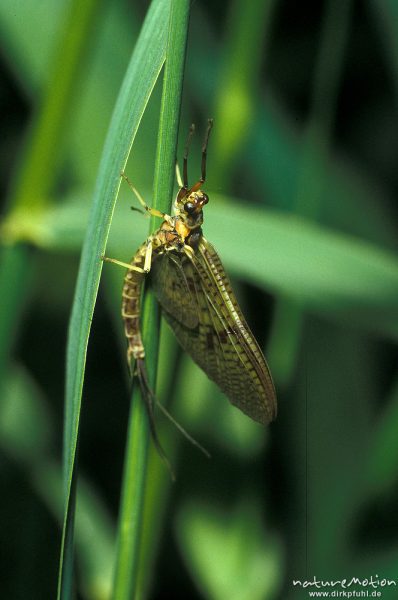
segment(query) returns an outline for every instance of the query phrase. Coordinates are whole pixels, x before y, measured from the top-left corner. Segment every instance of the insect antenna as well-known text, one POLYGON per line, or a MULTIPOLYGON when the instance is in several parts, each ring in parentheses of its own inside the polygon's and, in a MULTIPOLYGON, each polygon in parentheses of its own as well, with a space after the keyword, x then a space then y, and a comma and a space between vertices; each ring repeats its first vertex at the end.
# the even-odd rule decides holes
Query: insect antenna
POLYGON ((185 190, 188 190, 188 156, 191 142, 193 135, 195 131, 195 124, 192 123, 190 127, 185 148, 184 152, 183 161, 183 182, 185 190))
POLYGON ((204 183, 206 179, 206 167, 207 153, 207 149, 210 133, 213 126, 213 119, 208 119, 208 123, 204 140, 202 147, 201 171, 201 175, 200 182, 204 183))
POLYGON ((213 125, 213 119, 208 119, 208 123, 203 143, 202 147, 201 170, 201 176, 199 180, 188 190, 186 190, 184 195, 188 196, 192 193, 198 191, 202 186, 206 179, 206 171, 207 151, 208 143, 210 135, 213 125))
MULTIPOLYGON (((189 130, 187 139, 184 151, 183 160, 183 177, 182 184, 178 193, 177 200, 178 201, 185 197, 188 192, 188 156, 191 142, 193 135, 195 131, 195 125, 192 123, 189 130)), ((177 181, 179 178, 179 170, 177 164, 177 181)))

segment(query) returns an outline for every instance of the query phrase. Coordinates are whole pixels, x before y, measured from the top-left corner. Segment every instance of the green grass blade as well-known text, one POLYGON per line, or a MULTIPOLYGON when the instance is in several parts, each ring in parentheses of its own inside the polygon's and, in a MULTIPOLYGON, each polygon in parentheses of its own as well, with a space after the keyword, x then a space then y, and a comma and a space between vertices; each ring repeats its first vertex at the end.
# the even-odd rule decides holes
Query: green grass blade
MULTIPOLYGON (((140 539, 143 521, 144 500, 148 454, 149 429, 145 410, 138 385, 133 391, 130 421, 125 461, 123 491, 119 519, 118 541, 113 598, 115 600, 128 600, 135 596, 139 578, 140 539)), ((154 207, 164 212, 170 212, 174 181, 175 162, 183 80, 189 13, 189 0, 172 0, 171 5, 165 72, 163 86, 154 182, 154 207)), ((156 371, 159 334, 159 321, 157 305, 152 294, 147 293, 142 312, 142 330, 149 376, 152 387, 154 387, 156 371)), ((152 231, 160 223, 152 218, 150 227, 152 231)))
MULTIPOLYGON (((30 495, 28 491, 29 485, 57 522, 63 523, 62 470, 60 462, 52 457, 55 430, 51 404, 43 391, 25 368, 18 364, 11 366, 3 383, 2 400, 0 404, 0 446, 2 454, 26 474, 27 490, 26 499, 27 503, 30 495)), ((79 587, 86 599, 108 598, 111 587, 114 552, 114 528, 112 519, 102 500, 98 489, 86 477, 79 477, 79 484, 76 517, 76 555, 80 570, 79 587)))
MULTIPOLYGON (((48 194, 58 174, 56 158, 59 153, 53 151, 60 143, 65 127, 65 114, 75 87, 76 73, 88 39, 88 32, 92 24, 98 0, 86 0, 82 2, 76 1, 71 3, 69 15, 63 24, 58 50, 51 59, 51 71, 47 79, 47 88, 44 93, 42 102, 38 105, 31 124, 22 159, 13 178, 9 200, 10 209, 8 219, 17 223, 19 214, 23 212, 32 216, 32 208, 41 209, 49 204, 48 194)), ((31 277, 25 275, 33 272, 35 267, 31 249, 23 245, 16 245, 11 248, 0 248, 0 289, 6 290, 0 318, 0 381, 4 380, 3 374, 7 367, 7 363, 30 289, 31 277)), ((11 237, 10 242, 18 241, 11 237)))
MULTIPOLYGON (((265 290, 272 291, 300 304, 301 308, 337 321, 348 322, 367 331, 372 331, 391 339, 397 339, 398 333, 397 323, 398 313, 395 298, 398 293, 398 264, 395 254, 376 245, 313 223, 306 219, 277 211, 248 207, 245 200, 212 194, 211 203, 205 215, 206 236, 216 247, 228 272, 265 290)), ((47 251, 68 252, 74 251, 82 239, 87 219, 87 212, 73 201, 46 212, 40 220, 31 219, 25 230, 26 240, 47 251)), ((123 214, 117 213, 113 221, 112 234, 109 241, 110 253, 116 256, 126 255, 146 237, 145 220, 138 220, 133 232, 123 214)))
POLYGON ((71 99, 70 95, 71 83, 74 79, 84 47, 88 41, 87 30, 94 18, 95 9, 99 3, 98 0, 86 0, 82 2, 73 2, 67 20, 70 24, 69 35, 65 36, 64 42, 58 49, 58 53, 54 58, 52 72, 49 76, 44 100, 33 122, 25 150, 25 158, 22 169, 15 179, 16 189, 13 195, 13 211, 22 208, 39 209, 49 201, 48 195, 56 173, 61 153, 53 151, 59 143, 59 139, 67 127, 68 120, 66 116, 71 99))
MULTIPOLYGON (((118 528, 117 546, 112 599, 119 600, 133 598, 138 576, 138 561, 146 480, 149 438, 149 427, 146 408, 140 394, 139 386, 134 386, 133 390, 124 466, 124 472, 118 528)), ((142 330, 147 332, 154 328, 153 323, 157 325, 158 320, 153 299, 147 296, 143 304, 142 330)), ((144 342, 147 356, 156 356, 157 348, 157 335, 149 339, 145 335, 144 342)), ((155 378, 155 372, 153 368, 153 361, 148 363, 148 374, 152 383, 155 378)))
MULTIPOLYGON (((92 0, 85 0, 85 2, 76 1, 71 4, 69 16, 62 25, 62 30, 59 34, 59 50, 50 60, 52 66, 48 79, 47 88, 33 118, 23 157, 12 180, 11 191, 8 201, 10 209, 7 220, 18 223, 18 216, 21 212, 33 216, 31 209, 33 204, 36 208, 49 205, 47 194, 57 176, 54 147, 60 143, 64 126, 65 112, 75 87, 76 72, 85 46, 97 3, 92 0), (58 68, 61 55, 63 69, 58 68), (69 43, 72 37, 74 44, 69 43)), ((0 339, 0 381, 4 380, 3 374, 18 327, 29 290, 30 277, 25 276, 34 270, 32 253, 29 248, 23 245, 16 245, 10 248, 0 248, 0 289, 6 290, 5 300, 12 297, 17 301, 5 302, 0 313, 0 332, 3 334, 0 339)), ((1 242, 13 243, 21 239, 4 235, 4 222, 0 232, 1 242)))
POLYGON ((44 0, 39 3, 34 0, 25 0, 23 4, 17 5, 11 0, 3 0, 0 4, 0 36, 3 56, 7 62, 10 69, 29 98, 33 98, 37 92, 41 90, 43 81, 47 80, 49 62, 60 39, 60 27, 65 19, 65 12, 70 9, 71 3, 66 0, 60 0, 55 7, 53 0, 44 0), (36 36, 32 35, 32 31, 40 31, 40 44, 36 36))
POLYGON ((347 236, 314 224, 299 217, 290 216, 274 211, 265 213, 247 208, 242 203, 229 212, 215 206, 211 217, 206 222, 206 232, 208 239, 213 241, 231 272, 244 275, 247 281, 264 286, 283 296, 289 296, 304 306, 307 310, 357 324, 369 331, 376 331, 392 339, 396 339, 398 334, 397 320, 398 262, 394 254, 351 236, 347 236), (249 216, 250 228, 243 227, 242 223, 249 216), (237 238, 242 245, 236 245, 237 238))
POLYGON ((18 329, 19 319, 24 307, 25 303, 24 293, 30 288, 32 268, 26 272, 26 262, 29 257, 27 249, 23 246, 1 248, 0 257, 0 284, 2 292, 2 304, 0 314, 0 387, 2 386, 6 378, 7 366, 12 345, 18 329))
MULTIPOLYGON (((256 126, 251 129, 247 145, 247 151, 242 155, 240 168, 256 181, 255 193, 245 197, 246 201, 252 198, 257 201, 264 197, 271 206, 290 211, 299 169, 301 154, 301 147, 295 134, 296 125, 291 115, 281 107, 270 86, 267 93, 258 104, 254 121, 256 126)), ((393 220, 385 207, 388 199, 386 186, 381 185, 369 170, 360 169, 351 162, 341 153, 335 151, 327 164, 323 200, 323 210, 325 221, 328 225, 365 238, 386 247, 396 248, 396 233, 393 220), (358 213, 371 215, 370 219, 358 219, 358 213)), ((201 89, 201 94, 196 94, 196 99, 203 112, 207 111, 206 105, 213 92, 214 84, 218 75, 216 61, 206 60, 203 50, 203 40, 198 37, 192 40, 192 53, 200 57, 195 63, 196 69, 189 70, 190 85, 196 89, 201 89)), ((208 38, 206 42, 207 58, 217 52, 217 46, 208 38)), ((213 176, 209 168, 209 179, 213 176)))
MULTIPOLYGON (((65 126, 65 113, 72 94, 80 61, 89 36, 88 32, 92 24, 96 7, 98 3, 94 0, 87 0, 83 2, 72 2, 69 14, 63 25, 57 54, 52 59, 52 70, 48 78, 47 89, 33 119, 21 164, 14 178, 10 199, 11 215, 17 220, 18 213, 32 208, 39 209, 49 203, 48 194, 57 175, 56 153, 54 149, 60 142, 65 126)), ((19 301, 8 305, 8 310, 1 312, 2 323, 6 323, 6 331, 7 335, 3 341, 3 350, 1 354, 0 373, 5 367, 12 342, 11 333, 15 334, 28 288, 26 274, 33 270, 32 254, 26 246, 18 245, 2 253, 2 276, 4 283, 1 287, 8 290, 8 297, 17 297, 19 301), (13 263, 13 269, 7 268, 13 263)), ((67 586, 70 578, 65 578, 67 586)), ((5 328, 0 323, 0 330, 5 328)))
MULTIPOLYGON (((89 37, 88 32, 92 24, 97 4, 96 0, 86 0, 71 3, 69 14, 63 25, 57 54, 51 58, 52 70, 48 78, 47 89, 33 119, 23 157, 14 179, 10 197, 11 219, 18 220, 18 214, 31 208, 40 209, 49 204, 48 194, 57 176, 57 153, 54 148, 59 146, 65 126, 65 114, 75 87, 76 75, 85 46, 89 37)), ((28 294, 30 278, 26 278, 26 273, 31 273, 34 268, 33 258, 29 248, 21 244, 8 249, 3 249, 1 259, 0 287, 7 290, 7 297, 17 299, 14 303, 9 302, 5 310, 1 311, 0 328, 6 334, 2 340, 0 356, 0 374, 5 369, 11 346, 21 317, 21 313, 28 294)))
POLYGON ((63 591, 62 583, 66 554, 66 542, 73 528, 73 509, 72 486, 78 434, 82 390, 88 340, 102 266, 101 257, 104 253, 114 207, 120 184, 120 172, 125 166, 131 146, 147 103, 164 61, 165 55, 166 37, 164 25, 166 21, 169 4, 168 0, 156 0, 151 5, 131 59, 117 102, 106 141, 97 179, 93 205, 84 244, 70 323, 67 356, 65 433, 64 442, 65 514, 61 552, 58 597, 69 597, 63 591))
POLYGON ((218 186, 228 189, 232 181, 232 168, 245 145, 252 121, 255 117, 257 98, 254 92, 261 79, 261 70, 267 57, 269 36, 273 22, 273 18, 276 0, 252 0, 248 3, 244 0, 235 0, 230 3, 227 25, 224 36, 222 60, 218 76, 219 80, 218 92, 215 103, 215 128, 212 141, 212 171, 209 175, 209 182, 216 181, 218 186))

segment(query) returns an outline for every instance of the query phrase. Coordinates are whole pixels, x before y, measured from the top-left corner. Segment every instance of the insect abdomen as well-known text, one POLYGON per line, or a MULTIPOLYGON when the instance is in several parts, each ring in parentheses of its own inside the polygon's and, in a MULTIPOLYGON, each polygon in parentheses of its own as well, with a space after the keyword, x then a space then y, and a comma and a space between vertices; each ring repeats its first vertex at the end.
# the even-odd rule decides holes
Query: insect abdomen
POLYGON ((125 326, 125 333, 128 343, 127 356, 128 364, 130 365, 132 356, 135 359, 142 359, 146 356, 141 336, 139 317, 140 313, 141 293, 142 285, 145 275, 143 270, 146 248, 146 244, 143 244, 132 259, 130 264, 138 269, 142 269, 142 272, 135 270, 128 270, 124 279, 124 284, 122 294, 122 315, 125 326))

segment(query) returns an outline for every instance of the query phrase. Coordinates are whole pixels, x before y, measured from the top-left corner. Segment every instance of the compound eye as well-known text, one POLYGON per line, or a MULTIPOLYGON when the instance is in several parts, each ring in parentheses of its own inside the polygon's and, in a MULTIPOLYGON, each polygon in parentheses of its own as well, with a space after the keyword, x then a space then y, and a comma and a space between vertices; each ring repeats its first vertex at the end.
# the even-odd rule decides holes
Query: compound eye
POLYGON ((203 193, 202 196, 202 198, 203 204, 207 204, 209 202, 209 198, 207 194, 203 193))
POLYGON ((192 202, 189 201, 184 204, 184 211, 188 213, 189 214, 193 213, 195 211, 196 207, 192 202))

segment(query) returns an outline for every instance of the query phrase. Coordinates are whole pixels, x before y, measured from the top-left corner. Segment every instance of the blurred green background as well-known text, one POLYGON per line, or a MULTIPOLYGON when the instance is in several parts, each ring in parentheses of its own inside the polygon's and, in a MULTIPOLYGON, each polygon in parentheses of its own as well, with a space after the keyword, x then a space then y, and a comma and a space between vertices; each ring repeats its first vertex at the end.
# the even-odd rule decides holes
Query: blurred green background
MULTIPOLYGON (((282 600, 309 597, 292 585, 292 579, 398 578, 398 435, 398 385, 396 370, 398 328, 397 185, 398 4, 393 0, 329 0, 302 4, 287 0, 205 0, 192 4, 180 133, 180 156, 190 122, 203 132, 209 115, 216 120, 209 150, 205 235, 219 251, 247 319, 266 354, 278 389, 279 419, 265 430, 237 412, 178 347, 165 325, 162 332, 157 394, 185 428, 213 454, 209 462, 159 416, 160 434, 178 474, 175 485, 155 453, 151 457, 143 540, 140 597, 282 600)), ((148 5, 145 1, 83 2, 74 24, 85 24, 84 41, 72 68, 57 45, 68 20, 69 4, 66 0, 16 3, 6 0, 0 2, 1 86, 0 186, 2 190, 0 344, 0 463, 2 483, 0 535, 2 550, 1 598, 51 598, 56 588, 62 507, 61 459, 66 336, 82 241, 106 131, 119 89, 148 5), (70 88, 51 99, 51 82, 71 68, 70 88), (45 130, 43 105, 58 124, 56 130, 45 130)), ((89 343, 79 448, 79 494, 76 533, 77 597, 104 600, 109 596, 129 402, 129 389, 119 305, 123 270, 105 265, 89 343)), ((157 82, 131 152, 127 173, 150 204, 162 81, 157 82)), ((128 208, 136 202, 126 186, 122 186, 106 254, 127 262, 148 233, 148 220, 128 208)), ((201 132, 193 142, 190 166, 191 179, 199 175, 201 132)), ((382 598, 397 598, 396 590, 384 589, 382 598)), ((70 34, 70 56, 76 42, 70 34)))

